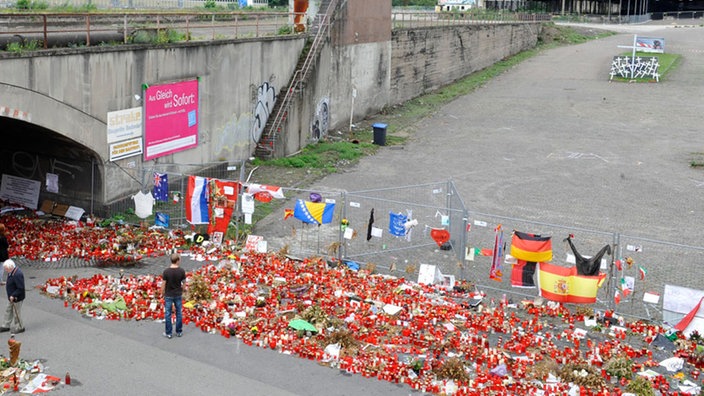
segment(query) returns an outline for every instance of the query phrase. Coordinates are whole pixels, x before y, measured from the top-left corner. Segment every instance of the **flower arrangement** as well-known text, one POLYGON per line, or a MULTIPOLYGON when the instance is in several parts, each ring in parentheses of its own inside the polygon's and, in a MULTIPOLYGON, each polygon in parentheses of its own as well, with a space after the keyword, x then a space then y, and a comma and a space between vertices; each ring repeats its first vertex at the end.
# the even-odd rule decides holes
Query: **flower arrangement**
POLYGON ((451 379, 458 382, 467 383, 470 379, 467 369, 463 361, 455 357, 443 361, 440 366, 434 369, 433 371, 436 375, 438 379, 451 379))
POLYGON ((641 376, 637 376, 634 380, 630 381, 626 387, 626 391, 639 396, 655 396, 655 391, 651 382, 646 378, 641 376))
POLYGON ((614 377, 621 378, 625 378, 630 379, 632 376, 632 372, 633 362, 626 354, 622 354, 613 357, 609 360, 605 364, 604 368, 609 375, 614 377))

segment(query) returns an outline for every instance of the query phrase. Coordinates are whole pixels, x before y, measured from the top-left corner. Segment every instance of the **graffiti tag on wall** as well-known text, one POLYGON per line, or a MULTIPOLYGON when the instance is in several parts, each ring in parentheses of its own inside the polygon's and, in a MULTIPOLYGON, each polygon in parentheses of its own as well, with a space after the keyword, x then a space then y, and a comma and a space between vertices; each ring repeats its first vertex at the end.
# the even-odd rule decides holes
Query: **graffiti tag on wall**
POLYGON ((268 82, 264 82, 257 90, 257 100, 254 112, 254 117, 251 134, 252 139, 254 142, 258 142, 264 130, 266 123, 270 116, 277 98, 275 87, 268 82))
POLYGON ((328 135, 329 119, 329 98, 324 98, 317 104, 316 111, 311 128, 311 138, 316 141, 328 135))
POLYGON ((627 56, 618 56, 613 58, 610 74, 610 81, 614 76, 628 79, 631 78, 652 78, 659 82, 659 63, 657 57, 646 57, 636 56, 635 58, 627 56))

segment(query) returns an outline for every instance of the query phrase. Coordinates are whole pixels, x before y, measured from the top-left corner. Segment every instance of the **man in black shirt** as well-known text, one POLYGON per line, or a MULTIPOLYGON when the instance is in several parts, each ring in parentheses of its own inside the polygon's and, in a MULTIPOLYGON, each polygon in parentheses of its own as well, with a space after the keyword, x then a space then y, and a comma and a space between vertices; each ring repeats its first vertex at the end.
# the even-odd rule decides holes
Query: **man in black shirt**
POLYGON ((176 320, 175 329, 177 338, 182 336, 182 305, 183 283, 186 279, 186 274, 184 269, 180 268, 180 257, 177 253, 173 253, 170 258, 171 263, 169 267, 163 271, 162 294, 164 298, 165 312, 165 332, 162 334, 167 338, 172 338, 173 325, 172 322, 172 307, 175 312, 176 320))

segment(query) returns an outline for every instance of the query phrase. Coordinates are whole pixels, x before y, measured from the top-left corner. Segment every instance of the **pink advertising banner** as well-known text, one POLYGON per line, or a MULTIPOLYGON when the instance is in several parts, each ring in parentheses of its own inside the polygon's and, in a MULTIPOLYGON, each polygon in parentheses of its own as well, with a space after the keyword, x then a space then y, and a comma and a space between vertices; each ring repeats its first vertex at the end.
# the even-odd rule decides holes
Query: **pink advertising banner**
POLYGON ((144 91, 145 105, 144 132, 144 160, 146 161, 177 152, 196 147, 198 143, 198 80, 194 79, 175 83, 150 86, 144 91))

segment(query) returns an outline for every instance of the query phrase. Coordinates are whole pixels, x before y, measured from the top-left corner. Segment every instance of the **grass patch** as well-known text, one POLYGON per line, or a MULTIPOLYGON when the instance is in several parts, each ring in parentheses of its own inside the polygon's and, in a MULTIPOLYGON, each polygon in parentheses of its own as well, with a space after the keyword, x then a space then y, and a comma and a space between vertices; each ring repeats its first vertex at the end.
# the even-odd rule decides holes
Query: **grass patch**
MULTIPOLYGON (((656 53, 636 52, 636 57, 654 57, 658 58, 659 68, 658 67, 659 79, 661 82, 669 73, 677 68, 681 61, 681 55, 668 53, 656 53)), ((656 82, 652 77, 640 78, 626 78, 615 76, 610 81, 637 83, 652 82, 656 82)), ((625 52, 619 55, 622 56, 632 57, 632 52, 625 52)))
POLYGON ((289 168, 309 168, 324 169, 326 172, 333 173, 337 170, 338 165, 351 163, 364 156, 371 154, 376 150, 376 146, 370 143, 346 141, 339 142, 320 142, 306 146, 300 153, 294 156, 274 159, 265 161, 258 159, 255 160, 254 165, 266 165, 289 168))
POLYGON ((704 152, 696 152, 691 154, 692 155, 692 159, 690 161, 690 167, 695 168, 700 168, 704 167, 704 152))

